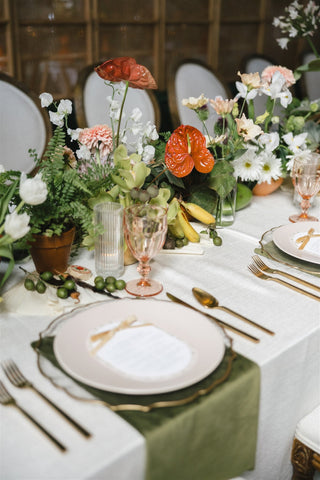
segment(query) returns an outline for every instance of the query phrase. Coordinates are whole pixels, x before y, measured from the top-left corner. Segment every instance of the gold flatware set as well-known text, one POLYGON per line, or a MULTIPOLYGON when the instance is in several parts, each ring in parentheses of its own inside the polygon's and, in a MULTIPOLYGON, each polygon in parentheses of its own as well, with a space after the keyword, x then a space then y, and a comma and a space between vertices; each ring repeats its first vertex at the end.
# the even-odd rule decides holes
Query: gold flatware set
POLYGON ((305 286, 313 289, 320 292, 320 288, 317 286, 299 278, 280 270, 269 268, 256 254, 252 257, 254 263, 249 264, 248 268, 255 276, 264 280, 268 280, 273 281, 304 295, 315 300, 320 301, 320 297, 310 292, 285 281, 277 277, 272 276, 265 273, 264 272, 281 275, 286 277, 296 282, 305 286))
MULTIPOLYGON (((23 374, 13 360, 6 360, 1 363, 4 372, 9 380, 15 387, 22 388, 30 388, 35 392, 52 407, 68 422, 80 433, 87 438, 91 437, 91 433, 89 432, 68 414, 46 396, 31 383, 23 374)), ((14 406, 17 408, 45 434, 61 451, 65 451, 68 449, 47 430, 40 423, 18 404, 14 397, 9 392, 1 380, 0 383, 0 404, 14 406)))

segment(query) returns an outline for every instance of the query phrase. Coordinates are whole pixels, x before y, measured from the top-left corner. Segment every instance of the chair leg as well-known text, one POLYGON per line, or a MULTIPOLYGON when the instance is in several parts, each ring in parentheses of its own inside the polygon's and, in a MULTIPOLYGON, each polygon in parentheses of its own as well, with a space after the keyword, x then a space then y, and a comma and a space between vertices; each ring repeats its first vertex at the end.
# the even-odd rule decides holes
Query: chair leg
POLYGON ((293 473, 292 480, 313 480, 314 476, 315 470, 312 464, 313 455, 313 451, 295 438, 293 444, 291 458, 291 462, 293 466, 293 473))

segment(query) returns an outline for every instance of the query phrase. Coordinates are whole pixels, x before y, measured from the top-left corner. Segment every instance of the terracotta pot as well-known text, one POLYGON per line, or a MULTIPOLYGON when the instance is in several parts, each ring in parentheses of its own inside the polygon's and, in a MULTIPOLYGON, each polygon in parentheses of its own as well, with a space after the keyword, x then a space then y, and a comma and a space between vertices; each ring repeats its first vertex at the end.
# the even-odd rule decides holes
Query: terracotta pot
POLYGON ((75 226, 60 236, 54 235, 51 238, 43 235, 33 235, 34 241, 30 243, 30 253, 34 262, 36 269, 39 273, 46 271, 50 271, 53 273, 63 273, 67 270, 70 253, 75 234, 75 226))
POLYGON ((278 189, 283 182, 283 178, 279 178, 278 180, 272 180, 271 183, 263 182, 259 184, 256 184, 252 191, 253 194, 257 196, 264 196, 268 195, 278 189))

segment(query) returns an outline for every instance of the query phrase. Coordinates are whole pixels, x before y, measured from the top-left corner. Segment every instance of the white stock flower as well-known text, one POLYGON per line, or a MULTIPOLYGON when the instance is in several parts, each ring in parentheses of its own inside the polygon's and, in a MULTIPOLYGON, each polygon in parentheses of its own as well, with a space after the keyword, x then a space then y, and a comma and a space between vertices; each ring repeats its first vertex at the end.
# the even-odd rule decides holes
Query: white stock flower
POLYGON ((156 126, 149 121, 146 124, 144 133, 145 137, 151 140, 157 140, 159 137, 156 127, 156 126))
POLYGON ((144 147, 142 156, 142 160, 146 163, 150 162, 154 157, 155 153, 155 149, 153 146, 149 145, 148 145, 144 147))
POLYGON ((82 130, 81 128, 73 129, 68 128, 67 131, 68 135, 70 136, 71 140, 75 141, 78 140, 79 136, 79 135, 82 130))
POLYGON ((27 234, 30 229, 29 224, 30 217, 27 213, 17 214, 14 210, 14 212, 6 215, 4 225, 4 229, 5 233, 11 236, 13 240, 16 240, 23 237, 27 234))
POLYGON ((276 40, 279 45, 281 49, 287 49, 288 47, 289 38, 283 37, 282 38, 276 39, 276 40))
POLYGON ((64 123, 64 115, 62 115, 56 112, 49 111, 50 122, 59 127, 63 127, 64 123))
POLYGON ((41 101, 41 107, 47 107, 52 104, 53 100, 53 98, 51 94, 45 92, 41 94, 40 93, 39 97, 41 101))
POLYGON ((141 119, 142 115, 142 111, 137 107, 135 107, 132 111, 130 118, 135 122, 139 122, 141 119))
POLYGON ((68 115, 72 113, 72 103, 70 100, 66 99, 62 99, 59 104, 57 111, 60 115, 68 115))
POLYGON ((76 152, 78 159, 89 160, 90 160, 91 156, 91 154, 90 150, 87 146, 82 144, 78 150, 76 152))
POLYGON ((19 194, 22 200, 26 203, 32 205, 37 205, 41 204, 46 200, 48 192, 46 183, 42 179, 41 173, 38 173, 35 177, 31 178, 27 178, 26 174, 23 172, 21 175, 20 181, 19 194))
POLYGON ((134 123, 129 129, 133 134, 135 136, 141 135, 143 130, 143 124, 141 123, 134 123))
POLYGON ((262 91, 273 99, 278 98, 278 97, 286 83, 286 81, 283 75, 278 71, 276 71, 273 75, 270 84, 267 84, 262 87, 262 91))
POLYGON ((271 152, 276 149, 279 145, 279 136, 278 132, 272 132, 270 133, 265 133, 261 135, 258 139, 258 145, 262 148, 264 148, 267 152, 271 152))

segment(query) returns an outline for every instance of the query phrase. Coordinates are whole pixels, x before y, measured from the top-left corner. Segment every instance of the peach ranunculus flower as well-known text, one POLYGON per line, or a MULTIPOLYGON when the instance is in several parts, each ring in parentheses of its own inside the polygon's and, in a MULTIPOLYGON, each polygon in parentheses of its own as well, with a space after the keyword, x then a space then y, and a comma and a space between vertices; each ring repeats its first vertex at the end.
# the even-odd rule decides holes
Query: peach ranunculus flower
POLYGON ((105 125, 97 125, 90 128, 84 128, 80 133, 78 139, 81 144, 86 146, 92 153, 98 149, 100 153, 101 157, 105 158, 112 152, 113 148, 113 139, 112 130, 109 126, 105 125))
POLYGON ((285 67, 279 66, 267 66, 263 71, 261 75, 261 80, 270 84, 274 73, 278 71, 285 79, 286 83, 286 86, 289 87, 296 83, 292 70, 289 69, 285 67))
POLYGON ((187 107, 192 110, 196 110, 201 108, 205 106, 208 102, 209 101, 208 98, 204 97, 204 94, 201 94, 200 96, 196 98, 194 97, 190 97, 182 100, 182 105, 187 107))
POLYGON ((243 136, 244 140, 247 141, 251 140, 259 135, 263 133, 263 131, 259 126, 254 124, 254 123, 251 119, 247 119, 243 113, 241 118, 236 118, 235 120, 237 124, 237 131, 239 135, 243 136))
POLYGON ((249 90, 253 89, 260 88, 261 84, 260 74, 258 73, 259 72, 246 74, 246 73, 241 74, 239 70, 237 73, 240 77, 243 84, 247 86, 249 90))
POLYGON ((231 113, 236 102, 237 101, 232 99, 230 100, 226 99, 225 101, 221 96, 217 96, 214 100, 210 99, 210 103, 218 115, 222 115, 223 116, 229 113, 231 113))

